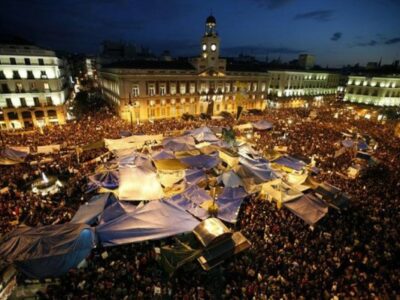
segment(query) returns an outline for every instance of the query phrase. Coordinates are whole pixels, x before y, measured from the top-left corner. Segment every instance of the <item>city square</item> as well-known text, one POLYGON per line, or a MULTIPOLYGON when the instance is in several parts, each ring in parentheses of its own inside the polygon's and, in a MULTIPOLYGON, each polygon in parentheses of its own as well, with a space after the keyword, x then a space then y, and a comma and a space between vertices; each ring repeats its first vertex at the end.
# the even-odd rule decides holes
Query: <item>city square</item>
POLYGON ((372 62, 346 68, 320 67, 312 54, 298 52, 298 58, 286 64, 279 59, 265 60, 242 53, 236 57, 224 54, 223 37, 219 33, 219 11, 195 21, 197 27, 203 28, 194 57, 176 57, 164 51, 158 57, 145 49, 121 42, 105 42, 97 56, 64 54, 35 45, 20 38, 8 37, 0 44, 0 177, 0 298, 9 299, 372 299, 396 299, 400 293, 399 253, 400 149, 400 71, 398 59, 392 63, 372 62))

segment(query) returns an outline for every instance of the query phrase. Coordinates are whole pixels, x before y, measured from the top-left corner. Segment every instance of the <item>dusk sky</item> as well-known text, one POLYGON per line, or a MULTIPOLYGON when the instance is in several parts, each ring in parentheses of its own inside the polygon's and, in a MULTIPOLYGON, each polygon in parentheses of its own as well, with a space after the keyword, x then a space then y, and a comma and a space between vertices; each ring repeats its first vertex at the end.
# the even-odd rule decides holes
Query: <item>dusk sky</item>
POLYGON ((220 36, 223 56, 235 56, 240 53, 251 54, 263 60, 268 55, 271 60, 280 56, 285 61, 296 58, 299 53, 310 53, 315 55, 318 65, 334 67, 358 62, 364 64, 369 61, 377 61, 382 57, 383 63, 390 63, 395 59, 400 59, 400 0, 155 0, 146 0, 140 1, 126 0, 2 0, 0 6, 0 32, 21 36, 45 47, 76 52, 97 53, 102 40, 126 40, 148 47, 157 54, 168 48, 174 56, 197 55, 200 51, 200 39, 203 33, 205 20, 211 11, 217 20, 217 29, 220 36))

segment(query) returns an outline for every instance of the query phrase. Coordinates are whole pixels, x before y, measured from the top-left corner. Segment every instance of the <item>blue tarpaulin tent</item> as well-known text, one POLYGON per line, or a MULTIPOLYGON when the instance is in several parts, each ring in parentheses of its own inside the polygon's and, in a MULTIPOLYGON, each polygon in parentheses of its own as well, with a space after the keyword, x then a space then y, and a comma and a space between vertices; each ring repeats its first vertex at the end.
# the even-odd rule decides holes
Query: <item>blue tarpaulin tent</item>
POLYGON ((100 222, 98 223, 106 223, 119 217, 124 214, 133 212, 136 208, 136 206, 128 202, 120 201, 116 201, 104 209, 104 210, 100 217, 100 222))
POLYGON ((185 132, 186 135, 190 135, 191 136, 198 142, 215 142, 219 141, 219 140, 211 129, 207 127, 202 127, 198 128, 185 132))
POLYGON ((204 190, 194 185, 188 188, 182 193, 174 196, 167 200, 169 202, 189 212, 193 215, 201 219, 204 219, 208 217, 208 212, 204 209, 199 206, 206 201, 212 200, 211 196, 204 190))
POLYGON ((93 229, 87 225, 81 224, 66 223, 64 224, 52 225, 33 228, 29 227, 20 227, 6 235, 1 239, 0 246, 0 259, 8 263, 15 263, 18 269, 29 277, 39 279, 51 277, 56 277, 65 274, 70 269, 75 267, 84 259, 89 255, 96 242, 93 229))
POLYGON ((325 216, 328 211, 328 205, 321 199, 312 194, 307 194, 299 198, 282 203, 288 209, 303 220, 309 225, 313 225, 319 221, 319 220, 325 216))
POLYGON ((164 150, 160 150, 160 151, 155 152, 151 155, 153 160, 171 159, 175 159, 175 157, 173 153, 169 151, 164 150))
POLYGON ((252 123, 253 127, 258 130, 265 130, 272 129, 273 127, 273 125, 269 122, 265 120, 260 120, 256 122, 254 122, 252 123))
POLYGON ((298 171, 302 170, 306 165, 307 164, 302 161, 297 159, 290 156, 283 156, 273 161, 275 163, 292 169, 298 171))
POLYGON ((164 148, 175 152, 176 151, 188 151, 196 149, 195 144, 193 137, 189 136, 181 136, 177 137, 165 138, 162 142, 162 146, 163 144, 164 148))
POLYGON ((112 171, 108 170, 103 172, 95 174, 96 175, 89 176, 89 180, 96 186, 98 187, 102 187, 108 189, 114 189, 118 188, 119 184, 119 176, 118 171, 112 171))
POLYGON ((213 168, 219 164, 220 160, 217 152, 212 154, 208 155, 203 154, 194 156, 190 156, 179 159, 184 163, 188 165, 193 168, 204 169, 209 169, 213 168))
POLYGON ((186 182, 190 185, 197 184, 203 180, 207 179, 206 174, 203 170, 197 169, 187 169, 185 172, 185 176, 186 182))
POLYGON ((8 147, 1 150, 0 151, 0 164, 3 165, 8 165, 17 164, 23 162, 26 157, 29 153, 21 151, 11 148, 8 147))
POLYGON ((103 213, 104 209, 113 203, 117 201, 115 197, 112 193, 104 193, 93 196, 88 203, 81 205, 70 222, 75 224, 84 223, 90 225, 97 223, 101 214, 103 213))
POLYGON ((257 183, 258 184, 264 182, 277 178, 276 174, 274 172, 269 166, 268 161, 263 159, 257 159, 253 160, 240 157, 239 161, 243 169, 247 176, 248 177, 253 177, 256 184, 257 183))
POLYGON ((103 246, 109 246, 160 239, 186 232, 192 231, 199 223, 199 221, 182 209, 166 201, 161 200, 159 201, 152 201, 140 208, 136 208, 132 213, 125 214, 109 222, 100 225, 96 227, 96 232, 99 239, 103 246))
POLYGON ((248 195, 242 187, 237 187, 233 188, 229 187, 225 187, 223 191, 217 199, 218 209, 218 218, 227 222, 232 223, 236 223, 240 208, 244 198, 248 195))

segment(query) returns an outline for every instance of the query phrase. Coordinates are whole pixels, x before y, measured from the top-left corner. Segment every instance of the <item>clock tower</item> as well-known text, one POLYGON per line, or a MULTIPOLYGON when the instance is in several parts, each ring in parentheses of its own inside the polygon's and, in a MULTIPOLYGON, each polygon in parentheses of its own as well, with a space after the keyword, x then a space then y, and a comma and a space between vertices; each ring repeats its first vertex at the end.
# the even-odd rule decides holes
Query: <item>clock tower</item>
POLYGON ((206 20, 205 27, 205 32, 202 38, 201 43, 201 55, 200 60, 201 60, 200 64, 204 66, 206 70, 207 69, 212 69, 218 72, 219 59, 219 55, 220 43, 218 35, 216 31, 216 20, 214 16, 210 15, 206 20))

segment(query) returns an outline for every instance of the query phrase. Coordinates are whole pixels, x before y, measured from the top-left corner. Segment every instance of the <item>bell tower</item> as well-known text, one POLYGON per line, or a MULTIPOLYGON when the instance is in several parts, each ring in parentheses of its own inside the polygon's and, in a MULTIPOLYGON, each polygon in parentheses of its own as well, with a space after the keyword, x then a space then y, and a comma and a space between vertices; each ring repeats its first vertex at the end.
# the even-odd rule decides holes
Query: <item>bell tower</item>
POLYGON ((205 27, 205 32, 202 38, 201 43, 201 60, 204 64, 207 69, 211 68, 217 71, 218 67, 219 55, 220 43, 218 35, 216 31, 216 20, 214 16, 210 15, 206 20, 205 27))

